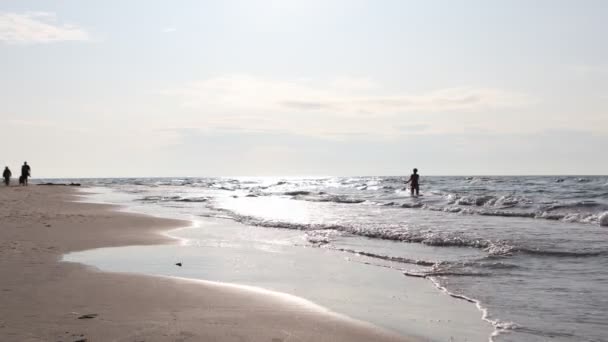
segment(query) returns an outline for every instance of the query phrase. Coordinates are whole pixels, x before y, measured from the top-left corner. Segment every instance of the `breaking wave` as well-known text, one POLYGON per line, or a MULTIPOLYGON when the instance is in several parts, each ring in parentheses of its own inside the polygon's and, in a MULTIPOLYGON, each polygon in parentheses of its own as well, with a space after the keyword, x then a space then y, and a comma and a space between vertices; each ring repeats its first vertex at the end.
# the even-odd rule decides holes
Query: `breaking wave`
POLYGON ((600 226, 608 226, 608 211, 606 212, 604 212, 599 218, 599 222, 600 226))
POLYGON ((367 201, 365 199, 355 198, 345 196, 337 195, 330 195, 312 196, 308 196, 304 194, 299 194, 293 197, 296 199, 313 202, 328 202, 348 204, 357 204, 362 203, 367 201))
POLYGON ((309 191, 288 191, 290 192, 285 192, 284 195, 291 196, 298 196, 305 195, 309 195, 312 193, 309 191))
POLYGON ((171 196, 145 196, 145 197, 138 199, 137 200, 137 201, 144 202, 207 202, 209 198, 205 197, 191 197, 171 196))
POLYGON ((602 226, 608 226, 608 215, 601 218, 604 210, 608 210, 608 204, 591 200, 543 204, 535 204, 534 200, 524 196, 507 195, 493 196, 495 195, 464 196, 453 193, 441 195, 439 199, 435 197, 420 199, 414 201, 400 202, 394 200, 384 201, 380 199, 372 201, 352 195, 336 195, 323 192, 315 192, 302 190, 284 192, 284 195, 292 196, 292 199, 314 202, 329 202, 347 204, 356 204, 368 202, 387 207, 399 207, 411 209, 420 209, 472 215, 527 218, 590 224, 598 224, 602 226))
MULTIPOLYGON (((319 246, 329 244, 335 237, 347 234, 369 238, 421 244, 439 247, 457 247, 481 249, 489 256, 497 257, 524 254, 539 256, 573 258, 595 257, 608 255, 608 250, 590 251, 578 251, 531 248, 514 245, 510 242, 497 240, 492 241, 481 238, 470 237, 462 234, 419 229, 406 225, 392 225, 340 224, 310 223, 302 223, 265 219, 252 216, 241 215, 226 209, 214 209, 228 215, 231 219, 247 225, 272 228, 279 228, 306 231, 307 239, 311 244, 319 246)), ((385 256, 368 252, 342 248, 341 251, 392 261, 428 266, 436 264, 433 262, 419 261, 405 258, 385 256)))

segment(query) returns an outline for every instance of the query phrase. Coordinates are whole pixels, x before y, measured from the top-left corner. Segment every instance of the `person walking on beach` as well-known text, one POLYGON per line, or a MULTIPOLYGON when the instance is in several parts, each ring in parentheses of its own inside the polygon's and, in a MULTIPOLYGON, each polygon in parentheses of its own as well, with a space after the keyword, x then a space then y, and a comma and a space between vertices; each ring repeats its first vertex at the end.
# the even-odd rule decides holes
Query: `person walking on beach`
POLYGON ((410 177, 406 182, 406 184, 410 183, 410 188, 411 194, 413 197, 415 192, 415 196, 419 196, 419 176, 417 168, 413 168, 413 175, 412 173, 410 177))
POLYGON ((28 186, 28 177, 30 177, 31 168, 30 167, 27 163, 25 161, 21 169, 21 177, 23 180, 24 185, 28 186))
POLYGON ((8 167, 9 166, 6 166, 3 173, 4 182, 7 187, 10 183, 10 179, 12 175, 12 173, 8 167))

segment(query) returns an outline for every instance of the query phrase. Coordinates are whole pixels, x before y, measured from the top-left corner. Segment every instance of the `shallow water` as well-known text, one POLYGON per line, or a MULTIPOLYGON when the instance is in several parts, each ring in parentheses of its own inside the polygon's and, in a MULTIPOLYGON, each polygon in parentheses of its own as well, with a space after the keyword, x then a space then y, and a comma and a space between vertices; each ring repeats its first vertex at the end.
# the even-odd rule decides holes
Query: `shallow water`
POLYGON ((149 246, 136 246, 99 249, 68 254, 63 260, 93 265, 106 271, 139 273, 190 278, 251 286, 289 294, 304 298, 335 312, 410 336, 418 336, 425 341, 486 341, 493 328, 480 320, 480 313, 474 306, 443 294, 423 279, 405 277, 399 272, 389 267, 378 267, 366 256, 346 255, 342 252, 302 245, 302 234, 295 231, 250 227, 223 220, 205 219, 198 227, 171 232, 172 236, 188 239, 185 245, 149 246), (182 267, 174 266, 177 261, 182 263, 182 267))
MULTIPOLYGON (((306 245, 359 258, 365 255, 367 267, 388 268, 407 275, 424 277, 452 293, 477 302, 487 313, 486 319, 494 323, 498 332, 495 341, 608 341, 608 226, 608 177, 428 177, 420 179, 423 196, 414 199, 403 188, 402 179, 391 177, 353 177, 349 178, 268 178, 132 179, 86 180, 88 184, 107 187, 124 193, 124 200, 140 211, 156 212, 160 207, 186 216, 222 218, 265 228, 280 236, 278 227, 298 232, 304 239, 285 242, 291 245, 306 245)), ((327 253, 325 258, 335 258, 335 253, 327 253)))

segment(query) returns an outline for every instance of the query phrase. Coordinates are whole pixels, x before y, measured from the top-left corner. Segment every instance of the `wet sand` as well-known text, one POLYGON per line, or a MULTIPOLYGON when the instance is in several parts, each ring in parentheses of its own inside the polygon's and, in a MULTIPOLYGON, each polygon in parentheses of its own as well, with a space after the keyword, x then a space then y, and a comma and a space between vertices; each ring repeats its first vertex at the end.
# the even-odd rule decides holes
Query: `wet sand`
POLYGON ((116 211, 114 206, 74 202, 77 198, 75 189, 66 187, 29 186, 25 187, 0 187, 0 341, 302 341, 413 341, 365 323, 344 318, 291 298, 237 287, 159 277, 101 272, 80 264, 59 262, 63 254, 95 248, 116 246, 170 244, 177 241, 162 234, 168 230, 189 225, 189 222, 164 219, 116 211))

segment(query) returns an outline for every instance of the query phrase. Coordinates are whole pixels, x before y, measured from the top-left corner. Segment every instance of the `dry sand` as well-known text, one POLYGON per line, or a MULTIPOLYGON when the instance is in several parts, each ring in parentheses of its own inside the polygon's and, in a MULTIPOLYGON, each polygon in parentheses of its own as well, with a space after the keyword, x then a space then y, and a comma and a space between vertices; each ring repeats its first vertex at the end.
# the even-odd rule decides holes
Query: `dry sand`
POLYGON ((309 308, 296 302, 282 299, 278 296, 261 294, 228 286, 210 285, 159 277, 108 273, 100 272, 79 264, 59 262, 64 253, 101 247, 171 243, 176 242, 162 234, 165 230, 190 224, 187 222, 155 218, 116 211, 114 206, 73 202, 76 198, 74 189, 65 187, 30 186, 26 187, 0 187, 0 341, 266 341, 404 341, 405 339, 369 325, 309 308))

